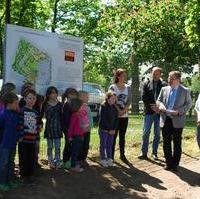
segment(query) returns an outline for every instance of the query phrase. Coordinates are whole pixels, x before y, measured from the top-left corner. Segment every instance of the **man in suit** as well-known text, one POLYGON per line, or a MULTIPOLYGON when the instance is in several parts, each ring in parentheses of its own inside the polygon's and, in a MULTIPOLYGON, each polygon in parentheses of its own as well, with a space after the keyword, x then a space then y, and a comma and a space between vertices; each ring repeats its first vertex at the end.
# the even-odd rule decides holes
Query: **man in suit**
POLYGON ((200 149, 200 93, 198 97, 198 98, 195 104, 195 108, 197 115, 197 142, 200 149))
POLYGON ((163 141, 163 145, 164 155, 166 160, 166 164, 165 169, 168 170, 178 171, 178 166, 180 161, 182 149, 181 148, 182 133, 185 121, 186 116, 186 112, 192 107, 192 100, 190 95, 190 91, 188 89, 181 85, 181 73, 178 71, 170 71, 168 78, 168 86, 162 88, 157 101, 157 104, 161 113, 160 122, 160 126, 162 129, 163 141), (172 141, 173 143, 173 153, 172 150, 172 141))
POLYGON ((140 159, 147 159, 148 148, 149 142, 149 138, 152 124, 154 123, 154 135, 152 149, 152 155, 155 160, 157 160, 158 159, 157 152, 158 147, 160 138, 160 124, 159 126, 160 118, 159 111, 157 107, 156 106, 156 101, 162 87, 166 86, 166 82, 164 82, 161 78, 161 68, 157 67, 153 67, 151 75, 152 75, 152 78, 144 83, 142 91, 142 98, 144 105, 144 113, 145 111, 144 119, 144 123, 142 141, 141 154, 137 157, 140 159))

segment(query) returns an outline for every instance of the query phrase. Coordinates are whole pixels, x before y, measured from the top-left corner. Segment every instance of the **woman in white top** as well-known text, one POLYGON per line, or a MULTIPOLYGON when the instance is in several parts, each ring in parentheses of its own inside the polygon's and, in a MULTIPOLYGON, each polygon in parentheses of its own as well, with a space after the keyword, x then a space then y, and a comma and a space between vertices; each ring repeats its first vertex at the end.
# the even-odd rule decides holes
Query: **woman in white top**
POLYGON ((116 92, 117 99, 117 103, 116 107, 118 111, 118 129, 115 135, 115 137, 113 147, 113 158, 114 160, 114 156, 116 140, 119 131, 119 139, 120 155, 120 159, 124 161, 126 160, 125 153, 125 135, 127 130, 128 122, 128 113, 129 107, 131 103, 131 91, 130 86, 125 83, 127 79, 127 75, 125 70, 121 69, 117 69, 116 73, 115 74, 114 84, 112 84, 109 88, 109 90, 112 90, 115 94, 116 92))
POLYGON ((200 93, 199 95, 195 105, 195 109, 197 113, 197 140, 199 148, 200 148, 200 93))

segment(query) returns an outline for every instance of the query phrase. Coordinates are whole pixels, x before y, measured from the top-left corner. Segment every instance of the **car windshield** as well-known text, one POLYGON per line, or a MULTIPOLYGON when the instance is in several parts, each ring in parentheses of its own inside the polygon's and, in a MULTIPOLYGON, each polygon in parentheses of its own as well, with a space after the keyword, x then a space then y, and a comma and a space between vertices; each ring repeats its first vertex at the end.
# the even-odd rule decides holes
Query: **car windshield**
POLYGON ((100 86, 98 85, 88 84, 84 84, 83 86, 83 90, 88 92, 89 93, 95 94, 99 94, 103 92, 100 86))

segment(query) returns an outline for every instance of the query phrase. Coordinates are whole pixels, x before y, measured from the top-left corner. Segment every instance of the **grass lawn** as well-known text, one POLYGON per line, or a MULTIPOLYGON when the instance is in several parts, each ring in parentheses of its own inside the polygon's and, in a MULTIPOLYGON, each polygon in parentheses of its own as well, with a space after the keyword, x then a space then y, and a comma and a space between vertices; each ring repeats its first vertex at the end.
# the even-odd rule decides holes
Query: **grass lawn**
MULTIPOLYGON (((141 115, 135 116, 131 115, 129 121, 128 129, 126 137, 126 154, 129 159, 132 160, 136 159, 140 152, 141 142, 142 137, 143 119, 143 115, 141 115)), ((192 118, 188 118, 183 133, 183 140, 182 144, 183 152, 189 155, 196 155, 199 151, 196 140, 196 122, 195 124, 196 118, 194 117, 192 118)), ((99 144, 98 127, 92 128, 91 135, 90 148, 90 152, 89 156, 92 157, 97 157, 99 156, 98 147, 99 149, 99 144)), ((43 137, 43 133, 41 133, 40 155, 40 158, 45 159, 46 159, 46 141, 43 137)), ((161 144, 159 146, 159 155, 163 155, 162 148, 162 135, 160 140, 161 144)), ((62 139, 62 144, 61 151, 62 151, 64 143, 64 139, 62 139)), ((116 144, 117 148, 116 158, 118 158, 118 143, 117 146, 116 144)), ((151 143, 150 144, 149 149, 149 153, 151 153, 151 143)), ((151 141, 152 143, 152 138, 153 132, 151 134, 150 143, 151 141)))

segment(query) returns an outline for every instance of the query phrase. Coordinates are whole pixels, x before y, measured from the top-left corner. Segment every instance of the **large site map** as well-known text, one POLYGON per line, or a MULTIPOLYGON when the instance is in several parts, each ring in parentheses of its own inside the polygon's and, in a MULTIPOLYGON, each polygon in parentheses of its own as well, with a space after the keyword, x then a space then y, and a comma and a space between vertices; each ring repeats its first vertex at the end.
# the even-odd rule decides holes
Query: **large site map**
POLYGON ((45 85, 49 84, 51 77, 51 58, 44 52, 39 49, 30 42, 24 39, 20 39, 18 43, 18 44, 15 57, 14 62, 12 65, 13 70, 24 77, 26 82, 31 82, 39 84, 45 85))

